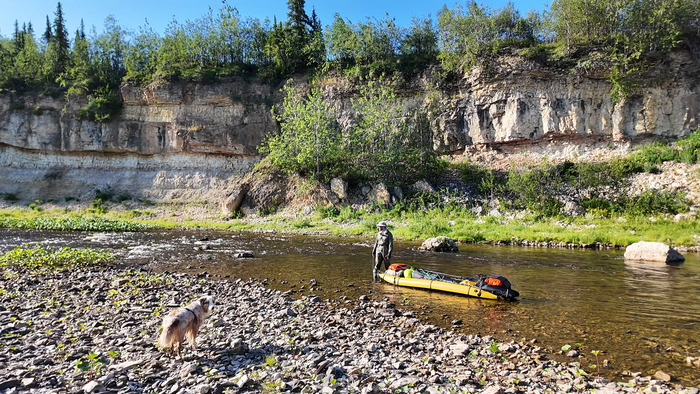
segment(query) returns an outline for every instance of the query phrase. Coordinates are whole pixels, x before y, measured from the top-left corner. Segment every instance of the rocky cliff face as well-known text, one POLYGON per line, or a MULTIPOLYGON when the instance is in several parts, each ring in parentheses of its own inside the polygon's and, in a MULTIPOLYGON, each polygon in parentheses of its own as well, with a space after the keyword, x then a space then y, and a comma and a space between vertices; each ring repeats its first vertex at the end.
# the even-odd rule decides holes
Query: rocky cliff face
MULTIPOLYGON (((9 193, 28 200, 88 196, 97 189, 160 201, 220 200, 226 193, 230 181, 246 172, 258 159, 256 148, 266 134, 278 130, 270 111, 270 104, 281 101, 279 88, 234 78, 211 85, 187 83, 156 84, 146 87, 122 86, 124 106, 119 116, 105 124, 78 120, 75 112, 86 102, 31 96, 24 97, 24 107, 20 108, 6 95, 0 97, 0 193, 9 193)), ((674 54, 663 67, 649 73, 645 86, 631 96, 614 104, 610 96, 611 86, 607 80, 593 72, 574 74, 545 69, 516 59, 505 59, 490 77, 479 69, 451 86, 442 86, 429 77, 414 80, 408 88, 400 93, 406 107, 426 113, 434 139, 434 148, 444 154, 470 155, 478 151, 509 153, 517 152, 549 157, 569 158, 580 157, 595 149, 627 149, 636 141, 652 139, 676 139, 696 130, 700 121, 700 87, 697 61, 683 54, 674 54)), ((347 80, 328 78, 324 87, 325 97, 333 102, 341 124, 349 122, 353 116, 350 99, 355 89, 347 80)))
POLYGON ((4 169, 0 175, 0 191, 26 200, 92 197, 97 190, 157 201, 173 201, 180 202, 210 200, 218 201, 232 178, 245 173, 258 160, 256 148, 264 136, 277 128, 269 108, 274 92, 270 86, 235 78, 215 85, 201 85, 188 83, 152 85, 146 87, 122 86, 121 91, 124 104, 119 116, 109 123, 99 123, 77 119, 76 111, 86 103, 32 96, 23 97, 24 105, 21 109, 6 96, 0 96, 0 164, 4 169))

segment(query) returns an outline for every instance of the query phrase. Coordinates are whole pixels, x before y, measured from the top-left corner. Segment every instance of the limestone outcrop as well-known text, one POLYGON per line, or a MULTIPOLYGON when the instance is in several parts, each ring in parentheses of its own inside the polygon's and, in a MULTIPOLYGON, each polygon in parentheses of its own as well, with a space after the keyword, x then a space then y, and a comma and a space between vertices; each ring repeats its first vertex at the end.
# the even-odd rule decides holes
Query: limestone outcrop
MULTIPOLYGON (((217 203, 232 192, 226 185, 249 170, 259 159, 257 148, 265 136, 280 129, 269 109, 272 104, 281 102, 280 87, 235 77, 213 84, 199 84, 190 82, 156 83, 143 87, 125 85, 120 88, 124 108, 108 123, 98 123, 78 118, 77 111, 87 103, 86 99, 68 99, 26 94, 18 106, 16 97, 0 94, 0 193, 12 194, 28 200, 88 195, 94 189, 112 188, 117 193, 124 193, 157 201, 170 201, 174 198, 208 200, 211 194, 217 203)), ((428 73, 405 84, 399 93, 406 112, 414 110, 426 117, 426 132, 432 133, 434 148, 442 154, 473 155, 486 151, 509 152, 529 152, 550 158, 580 158, 595 148, 627 150, 639 141, 679 138, 697 130, 700 122, 700 87, 696 82, 699 74, 697 61, 683 53, 675 53, 662 68, 650 72, 643 88, 619 102, 612 102, 610 83, 599 73, 591 72, 578 74, 550 69, 515 58, 504 58, 495 71, 474 70, 460 81, 449 86, 428 73)), ((341 127, 349 127, 356 116, 351 101, 357 87, 345 79, 328 77, 322 84, 323 97, 330 102, 341 127)))
POLYGON ((22 109, 12 105, 10 96, 0 95, 0 165, 0 192, 28 200, 92 197, 96 190, 109 190, 113 193, 160 202, 217 202, 224 197, 231 179, 247 172, 258 160, 257 147, 265 135, 276 130, 278 126, 269 111, 275 90, 269 85, 233 78, 214 85, 188 83, 154 84, 144 87, 122 86, 123 109, 111 122, 101 123, 78 119, 77 110, 86 104, 86 99, 67 100, 41 96, 24 95, 22 109))

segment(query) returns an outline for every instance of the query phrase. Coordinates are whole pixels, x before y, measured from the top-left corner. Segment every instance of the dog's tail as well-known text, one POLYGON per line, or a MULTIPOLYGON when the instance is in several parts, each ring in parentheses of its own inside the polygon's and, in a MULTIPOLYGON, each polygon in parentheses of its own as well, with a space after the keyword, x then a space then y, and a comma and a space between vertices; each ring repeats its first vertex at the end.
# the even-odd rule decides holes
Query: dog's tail
POLYGON ((168 316, 164 321, 163 325, 163 329, 159 338, 158 344, 161 348, 165 349, 170 348, 175 341, 174 335, 178 322, 177 318, 172 319, 168 316))

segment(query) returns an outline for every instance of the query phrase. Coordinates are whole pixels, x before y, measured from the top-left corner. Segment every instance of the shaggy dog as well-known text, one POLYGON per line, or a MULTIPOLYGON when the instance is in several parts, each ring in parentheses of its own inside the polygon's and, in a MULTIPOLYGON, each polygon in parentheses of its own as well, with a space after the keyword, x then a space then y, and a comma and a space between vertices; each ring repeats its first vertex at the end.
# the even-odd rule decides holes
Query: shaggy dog
POLYGON ((163 329, 159 339, 158 343, 161 348, 168 349, 171 355, 176 352, 179 358, 182 360, 181 350, 185 337, 186 337, 193 350, 196 348, 196 337, 200 328, 213 309, 213 297, 209 296, 203 296, 185 307, 180 307, 172 310, 163 320, 163 329))

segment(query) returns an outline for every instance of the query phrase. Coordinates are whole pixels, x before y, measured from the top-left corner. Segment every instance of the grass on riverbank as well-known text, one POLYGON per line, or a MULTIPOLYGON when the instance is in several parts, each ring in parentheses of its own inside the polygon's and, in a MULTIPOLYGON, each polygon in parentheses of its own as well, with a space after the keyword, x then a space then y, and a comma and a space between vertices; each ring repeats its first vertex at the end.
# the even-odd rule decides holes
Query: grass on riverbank
POLYGON ((600 245, 622 247, 638 241, 656 241, 678 246, 697 247, 700 243, 700 221, 693 217, 676 221, 669 215, 656 217, 638 216, 602 217, 589 214, 577 217, 558 216, 549 218, 524 213, 495 216, 478 215, 469 209, 456 207, 410 210, 375 210, 371 212, 346 207, 338 210, 318 207, 312 215, 305 215, 282 212, 273 215, 234 219, 224 219, 211 212, 207 217, 190 217, 182 207, 162 206, 152 207, 152 211, 134 220, 132 213, 108 209, 98 213, 83 208, 43 209, 39 210, 17 206, 0 210, 0 227, 69 231, 142 231, 150 229, 192 228, 237 231, 273 231, 298 234, 373 237, 378 221, 387 220, 396 238, 402 240, 420 240, 437 236, 447 236, 459 242, 474 243, 541 244, 583 246, 600 245))
POLYGON ((675 221, 669 218, 632 217, 602 218, 592 216, 540 218, 530 215, 479 216, 467 210, 434 209, 426 211, 403 212, 399 213, 391 211, 365 215, 354 224, 339 223, 327 218, 317 226, 308 226, 305 230, 323 229, 335 234, 371 235, 376 231, 376 222, 387 219, 396 238, 420 240, 441 235, 449 237, 459 242, 474 243, 540 244, 549 243, 557 245, 564 244, 576 246, 604 245, 621 247, 640 241, 657 241, 674 245, 697 246, 700 239, 700 221, 693 219, 675 221))

